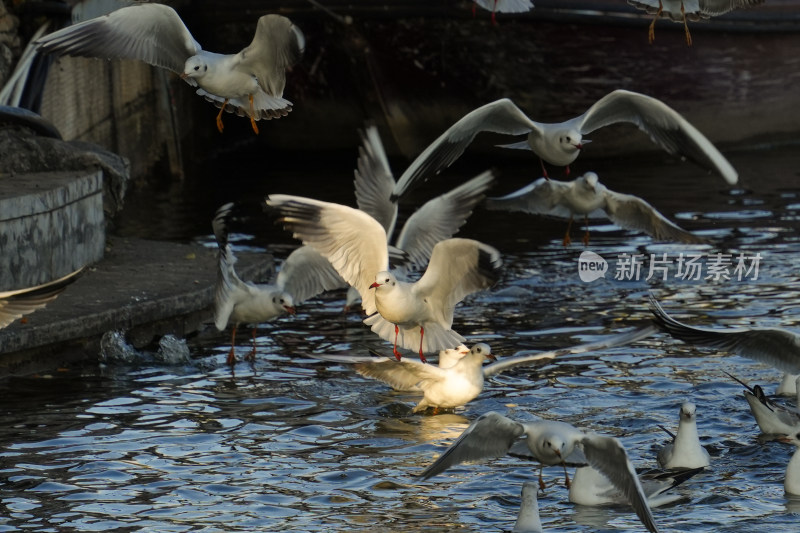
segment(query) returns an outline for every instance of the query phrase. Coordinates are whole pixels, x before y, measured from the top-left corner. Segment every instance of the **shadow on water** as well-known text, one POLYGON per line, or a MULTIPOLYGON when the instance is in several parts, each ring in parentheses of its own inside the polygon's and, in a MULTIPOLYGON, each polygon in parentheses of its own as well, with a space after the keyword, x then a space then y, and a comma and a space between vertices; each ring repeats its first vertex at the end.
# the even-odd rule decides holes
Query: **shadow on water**
MULTIPOLYGON (((688 346, 659 335, 633 346, 565 357, 536 367, 516 369, 492 379, 479 399, 450 415, 412 416, 415 397, 358 376, 345 366, 311 360, 307 352, 364 353, 366 346, 388 349, 352 316, 341 314, 342 293, 325 295, 303 306, 297 314, 260 326, 258 359, 253 367, 240 362, 233 377, 224 364, 229 336, 209 330, 190 343, 191 361, 174 365, 128 364, 109 360, 98 366, 9 381, 2 390, 0 531, 104 530, 459 531, 503 531, 512 528, 522 482, 535 476, 536 466, 510 458, 456 468, 425 483, 414 477, 479 415, 493 409, 525 421, 540 416, 559 419, 621 437, 637 467, 655 466, 655 449, 666 437, 656 424, 676 427, 678 406, 688 398, 697 404, 700 432, 712 452, 712 468, 677 489, 686 499, 653 512, 663 531, 796 531, 798 508, 783 495, 783 472, 793 449, 775 442, 761 444, 739 386, 721 374, 725 370, 771 389, 779 372, 746 359, 688 346)), ((648 319, 647 294, 652 289, 668 310, 691 323, 795 327, 800 319, 800 286, 797 281, 800 164, 794 146, 731 154, 732 163, 742 172, 741 185, 732 191, 694 166, 664 159, 660 154, 628 160, 579 160, 576 172, 594 169, 609 188, 644 196, 669 218, 720 243, 714 247, 661 244, 602 222, 592 226, 590 248, 612 265, 605 278, 585 284, 577 276, 576 261, 584 247, 560 245, 566 222, 478 210, 461 234, 487 241, 503 251, 506 270, 496 289, 471 298, 457 309, 455 329, 471 340, 487 341, 501 357, 521 350, 555 348, 593 340, 648 319), (667 280, 647 280, 621 281, 613 278, 620 254, 666 254, 671 258, 687 252, 762 254, 758 279, 689 282, 675 278, 674 265, 667 280)), ((282 259, 292 240, 261 211, 260 202, 270 192, 294 193, 351 203, 352 160, 335 158, 315 170, 256 166, 252 175, 221 174, 222 163, 194 181, 165 185, 156 197, 133 194, 118 225, 123 234, 211 243, 210 220, 217 206, 230 199, 243 202, 235 230, 242 233, 239 244, 271 249, 282 259)), ((544 476, 551 486, 538 498, 545 529, 567 531, 642 530, 637 518, 625 508, 591 509, 568 504, 559 468, 547 468, 544 476)), ((416 191, 416 199, 432 195, 503 159, 472 158, 416 191)), ((503 194, 534 179, 535 160, 507 162, 495 191, 503 194)), ((237 348, 240 358, 249 348, 245 341, 237 348)))

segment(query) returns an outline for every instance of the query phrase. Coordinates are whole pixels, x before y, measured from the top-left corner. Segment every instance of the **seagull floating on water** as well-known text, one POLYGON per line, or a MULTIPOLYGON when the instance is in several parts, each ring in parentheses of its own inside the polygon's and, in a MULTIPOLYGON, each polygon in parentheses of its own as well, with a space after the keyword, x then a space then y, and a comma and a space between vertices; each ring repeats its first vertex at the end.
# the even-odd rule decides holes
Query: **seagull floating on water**
MULTIPOLYGON (((627 499, 604 474, 590 466, 581 466, 576 469, 569 490, 569 501, 578 505, 595 506, 617 505, 627 503, 627 499)), ((639 475, 639 480, 650 508, 654 508, 672 503, 682 498, 680 494, 669 492, 676 487, 705 469, 700 468, 663 471, 649 471, 639 475)))
POLYGON ((219 250, 218 277, 215 290, 214 309, 215 325, 220 332, 229 324, 233 324, 230 350, 226 362, 233 367, 236 361, 234 352, 236 331, 240 323, 253 324, 252 351, 246 359, 254 361, 256 350, 256 324, 273 319, 285 313, 295 314, 295 305, 326 290, 331 290, 340 286, 341 280, 326 260, 312 249, 307 247, 297 248, 285 261, 273 284, 256 284, 242 281, 234 270, 236 258, 229 243, 227 223, 234 204, 228 203, 218 209, 212 223, 219 250))
POLYGON ((679 412, 679 425, 675 436, 663 427, 672 437, 672 442, 667 444, 658 451, 657 459, 661 468, 670 469, 680 468, 685 469, 703 468, 710 465, 710 456, 704 447, 700 444, 696 420, 696 406, 689 401, 681 405, 679 412))
POLYGON ((543 352, 518 354, 484 366, 484 358, 495 360, 487 344, 479 343, 470 350, 465 346, 440 352, 438 367, 407 359, 396 360, 395 358, 345 355, 307 354, 311 358, 353 365, 358 374, 382 381, 398 391, 412 391, 423 392, 424 397, 414 409, 415 413, 431 407, 437 410, 459 407, 473 400, 483 391, 485 379, 511 368, 554 359, 559 356, 602 350, 621 346, 647 338, 657 330, 652 326, 646 326, 632 331, 610 336, 602 340, 572 347, 543 352))
POLYGON ((464 342, 463 337, 451 329, 455 305, 469 294, 490 287, 498 280, 502 263, 499 252, 491 246, 469 239, 453 238, 441 241, 434 246, 429 264, 422 278, 413 283, 401 281, 389 270, 389 251, 385 229, 380 223, 363 211, 342 205, 289 195, 269 195, 267 205, 277 209, 283 217, 279 221, 297 238, 310 245, 329 261, 344 280, 358 290, 362 299, 362 305, 369 316, 363 322, 382 338, 394 342, 393 354, 399 359, 398 345, 408 349, 419 349, 420 359, 425 362, 424 354, 455 347, 464 342))
POLYGON ((588 172, 570 182, 557 181, 541 178, 517 191, 502 197, 486 199, 485 208, 492 210, 521 211, 526 213, 551 216, 570 219, 563 241, 564 246, 571 244, 570 231, 574 215, 583 215, 586 225, 586 231, 583 238, 584 245, 588 245, 589 239, 588 220, 603 214, 613 222, 622 228, 646 233, 657 240, 690 243, 704 243, 706 240, 683 229, 668 220, 642 198, 612 191, 599 182, 597 174, 593 172, 588 172))
POLYGON ((713 16, 721 15, 741 7, 751 7, 762 3, 766 0, 628 0, 629 4, 650 14, 656 14, 649 27, 648 40, 651 45, 654 41, 655 23, 661 16, 665 16, 674 22, 683 23, 684 27, 686 42, 688 46, 692 46, 692 39, 689 30, 687 20, 697 21, 703 18, 707 19, 713 16))
POLYGON ((682 323, 668 315, 656 299, 650 294, 651 311, 655 317, 655 323, 663 330, 675 338, 690 344, 713 347, 769 364, 785 372, 800 373, 800 336, 790 331, 779 328, 739 328, 717 329, 693 327, 682 323))
POLYGON ((521 492, 521 500, 519 512, 512 533, 543 533, 542 525, 539 515, 537 495, 538 485, 534 482, 528 481, 523 484, 521 492))
MULTIPOLYGON (((798 395, 798 408, 794 409, 777 404, 769 400, 763 390, 759 385, 751 387, 741 380, 726 372, 727 375, 745 387, 744 396, 757 423, 762 433, 768 435, 793 435, 800 430, 800 395, 798 395)), ((796 379, 800 383, 800 376, 796 379)))
POLYGON ((798 447, 791 457, 786 469, 784 486, 786 494, 793 496, 800 496, 800 433, 794 433, 790 435, 778 437, 778 440, 785 443, 792 444, 798 447))
POLYGON ((190 85, 198 87, 197 93, 221 108, 216 120, 218 131, 223 132, 222 112, 226 111, 249 117, 254 132, 258 133, 257 120, 285 117, 291 110, 292 103, 282 98, 285 82, 285 72, 299 60, 306 45, 302 32, 285 17, 273 14, 260 16, 252 43, 237 54, 221 54, 205 51, 193 37, 175 10, 168 6, 154 3, 132 5, 60 30, 37 40, 37 50, 45 53, 113 59, 134 59, 175 72, 190 85))
MULTIPOLYGON (((543 420, 521 423, 494 412, 490 412, 481 416, 466 429, 462 434, 438 459, 419 475, 425 480, 460 463, 505 455, 519 442, 527 448, 534 458, 544 465, 563 465, 566 476, 566 462, 587 463, 607 476, 618 490, 623 493, 646 528, 653 533, 658 531, 641 485, 622 445, 616 438, 585 432, 565 422, 543 420)), ((543 484, 540 471, 540 485, 543 484)))
POLYGON ((83 267, 56 280, 35 286, 22 289, 0 292, 0 329, 4 328, 16 320, 46 306, 50 302, 54 301, 70 284, 77 280, 83 270, 83 267))
POLYGON ((400 198, 415 186, 448 166, 459 158, 478 133, 486 131, 511 135, 527 135, 526 140, 503 147, 532 150, 541 158, 544 177, 548 177, 543 162, 567 167, 575 161, 587 140, 582 137, 606 125, 625 122, 634 124, 649 135, 655 143, 672 155, 691 160, 702 167, 720 174, 731 186, 738 181, 738 173, 708 139, 678 113, 659 100, 642 94, 623 90, 615 90, 599 100, 582 115, 561 123, 539 123, 530 119, 509 99, 497 100, 474 110, 455 123, 421 153, 401 176, 393 192, 393 198, 400 198))
MULTIPOLYGON (((780 383, 776 391, 776 395, 783 395, 796 396, 798 391, 798 379, 800 374, 795 374, 784 372, 780 383)), ((798 403, 798 407, 800 407, 800 403, 798 403)))

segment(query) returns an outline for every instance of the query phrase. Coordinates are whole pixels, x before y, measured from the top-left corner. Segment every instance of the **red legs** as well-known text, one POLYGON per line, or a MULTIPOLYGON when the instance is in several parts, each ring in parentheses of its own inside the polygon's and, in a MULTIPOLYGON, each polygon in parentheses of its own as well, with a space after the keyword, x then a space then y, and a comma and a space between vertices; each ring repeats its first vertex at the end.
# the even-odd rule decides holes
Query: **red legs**
POLYGON ((648 36, 648 41, 651 45, 654 41, 654 27, 656 22, 661 15, 663 10, 663 6, 661 0, 659 0, 659 7, 655 16, 649 27, 648 36))
POLYGON ((683 1, 681 3, 681 10, 685 32, 687 46, 692 46, 692 39, 689 30, 687 22, 685 10, 683 1))
POLYGON ((422 348, 423 344, 424 332, 424 327, 420 326, 420 346, 419 353, 420 359, 423 363, 427 363, 427 361, 423 353, 423 349, 422 348))
POLYGON ((491 20, 492 26, 496 26, 497 25, 496 18, 497 0, 495 0, 491 16, 491 20))
POLYGON ((583 242, 584 246, 588 246, 589 242, 589 233, 588 218, 588 214, 584 216, 585 228, 585 233, 583 238, 583 242))
POLYGON ((395 325, 395 339, 393 349, 393 353, 397 360, 398 361, 402 360, 401 359, 401 355, 397 350, 397 342, 399 330, 399 326, 395 325))
POLYGON ((252 363, 255 362, 256 356, 256 334, 258 328, 254 327, 252 333, 252 349, 251 353, 245 356, 245 360, 252 363))
POLYGON ((569 165, 566 165, 565 170, 565 175, 568 176, 570 175, 570 169, 569 165))
POLYGON ((543 465, 540 464, 538 479, 539 481, 539 486, 541 490, 545 490, 546 489, 546 485, 542 477, 543 465))
POLYGON ((550 179, 546 169, 544 163, 543 159, 540 158, 540 162, 543 174, 543 178, 544 177, 548 180, 550 179))
POLYGON ((224 101, 216 118, 216 124, 219 132, 222 133, 224 128, 222 120, 222 115, 225 110, 225 108, 229 101, 230 100, 226 98, 224 101))
POLYGON ((472 7, 472 15, 474 19, 476 15, 477 6, 477 2, 474 1, 472 7))
POLYGON ((566 465, 562 459, 561 464, 564 470, 565 478, 565 486, 566 488, 570 488, 571 483, 568 474, 566 465))
POLYGON ((256 124, 255 117, 254 103, 253 94, 249 95, 250 113, 250 119, 252 128, 256 135, 257 134, 260 133, 256 124))
POLYGON ((232 332, 231 348, 226 360, 227 364, 232 367, 236 364, 236 358, 234 352, 235 342, 236 330, 238 326, 234 325, 232 332))
POLYGON ((564 247, 568 247, 571 243, 570 232, 573 219, 572 215, 571 214, 568 224, 566 232, 562 242, 564 247))

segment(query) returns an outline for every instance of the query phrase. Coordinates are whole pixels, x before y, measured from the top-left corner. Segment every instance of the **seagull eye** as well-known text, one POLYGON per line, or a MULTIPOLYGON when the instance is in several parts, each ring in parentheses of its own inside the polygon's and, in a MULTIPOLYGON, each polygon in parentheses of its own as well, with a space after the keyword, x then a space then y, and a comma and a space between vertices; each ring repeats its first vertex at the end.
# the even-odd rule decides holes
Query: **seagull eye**
POLYGON ((389 283, 390 279, 389 281, 389 278, 386 278, 385 281, 385 283, 389 283))
POLYGON ((200 70, 199 69, 199 66, 195 66, 194 69, 196 71, 200 70))
POLYGON ((206 64, 204 67, 204 71, 207 71, 207 67, 208 68, 206 64))
POLYGON ((278 299, 274 298, 272 299, 273 303, 277 302, 277 300, 278 299))

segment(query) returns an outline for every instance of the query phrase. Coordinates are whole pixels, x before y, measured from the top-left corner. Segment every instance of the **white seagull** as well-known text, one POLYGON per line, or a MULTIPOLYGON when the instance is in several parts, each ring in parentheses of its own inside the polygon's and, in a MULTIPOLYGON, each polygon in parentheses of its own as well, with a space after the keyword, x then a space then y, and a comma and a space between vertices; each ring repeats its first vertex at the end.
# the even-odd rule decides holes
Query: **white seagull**
POLYGON ((800 336, 793 332, 779 328, 737 328, 717 329, 693 327, 682 323, 668 315, 655 298, 650 294, 651 311, 654 315, 656 325, 673 337, 689 344, 712 347, 737 354, 757 361, 769 364, 785 372, 800 373, 800 336))
POLYGON ((794 433, 788 436, 783 436, 778 438, 779 441, 797 446, 797 450, 793 454, 787 466, 784 485, 786 494, 793 496, 800 496, 800 433, 794 433))
POLYGON ((292 103, 282 98, 285 82, 285 72, 300 59, 305 46, 305 39, 301 31, 288 19, 279 15, 265 15, 259 18, 254 37, 251 44, 236 54, 221 54, 205 51, 195 40, 174 9, 166 5, 151 3, 128 6, 99 17, 60 30, 37 40, 37 50, 45 53, 113 59, 134 59, 175 72, 190 85, 198 87, 197 93, 221 108, 216 120, 219 131, 223 131, 222 112, 226 111, 249 117, 254 131, 258 133, 257 120, 285 117, 291 110, 292 103))
POLYGON ((232 366, 236 361, 234 352, 236 330, 240 323, 253 324, 252 351, 246 359, 254 361, 256 349, 256 324, 273 319, 285 313, 295 314, 295 305, 326 290, 331 290, 340 286, 341 280, 325 259, 309 247, 297 248, 284 262, 274 284, 256 284, 242 281, 234 270, 236 258, 228 241, 227 222, 234 204, 228 203, 218 209, 212 223, 219 250, 218 277, 215 289, 214 308, 215 327, 222 332, 228 324, 233 324, 230 350, 226 362, 232 366))
MULTIPOLYGON (((782 378, 781 382, 776 391, 776 395, 783 395, 796 396, 799 389, 798 385, 798 378, 800 378, 800 374, 795 374, 784 372, 782 378)), ((798 407, 800 407, 800 403, 798 403, 798 407)))
MULTIPOLYGON (((615 505, 627 503, 627 499, 612 483, 604 474, 590 466, 581 466, 576 469, 569 490, 569 501, 578 505, 595 506, 615 505)), ((672 503, 682 498, 680 494, 668 492, 703 470, 703 468, 664 471, 649 471, 639 475, 639 480, 650 507, 654 508, 672 503)))
MULTIPOLYGON (((646 326, 632 331, 610 336, 602 340, 572 347, 533 353, 523 353, 483 366, 484 359, 481 354, 490 354, 489 345, 482 343, 477 344, 470 350, 463 345, 456 349, 444 350, 439 353, 439 365, 435 367, 414 360, 380 357, 344 355, 308 354, 312 358, 339 363, 352 364, 359 374, 382 381, 398 391, 412 391, 423 392, 424 398, 414 409, 415 414, 430 407, 437 409, 449 409, 461 406, 473 400, 483 391, 485 380, 494 375, 514 367, 550 360, 563 355, 576 354, 618 347, 647 338, 657 330, 652 326, 646 326)), ((486 355, 490 359, 495 360, 494 355, 486 355)))
POLYGON ((588 220, 603 214, 613 222, 624 229, 644 232, 657 240, 690 243, 703 243, 707 241, 679 227, 670 221, 644 200, 636 196, 614 192, 599 182, 597 174, 593 172, 588 172, 570 182, 558 181, 541 178, 517 191, 502 197, 486 199, 485 208, 492 210, 519 211, 531 214, 544 215, 570 219, 563 241, 564 246, 571 244, 570 231, 574 215, 584 216, 586 230, 583 239, 584 246, 589 244, 588 220))
POLYGON ((522 13, 527 12, 534 8, 533 3, 529 0, 474 0, 473 7, 473 17, 475 14, 475 7, 478 6, 484 9, 492 12, 491 18, 492 24, 496 24, 496 19, 495 15, 497 12, 504 13, 522 13))
MULTIPOLYGON (((393 197, 401 197, 414 186, 451 164, 460 157, 478 133, 486 131, 511 135, 527 135, 527 139, 504 147, 532 150, 544 161, 557 166, 568 166, 576 159, 587 140, 582 137, 604 126, 623 122, 632 123, 648 134, 655 143, 672 155, 691 160, 703 167, 719 174, 731 185, 737 182, 738 174, 711 142, 678 113, 659 100, 642 94, 623 90, 615 90, 599 100, 582 115, 561 123, 539 123, 530 119, 509 99, 497 100, 474 110, 455 123, 421 153, 401 176, 393 192, 393 197)), ((545 178, 547 173, 542 162, 542 168, 545 178)))
POLYGON ((537 497, 538 485, 534 482, 528 481, 523 484, 521 492, 521 500, 519 512, 512 533, 543 533, 542 525, 539 514, 537 497))
POLYGON ((435 245, 425 274, 415 283, 401 281, 389 270, 389 250, 385 231, 381 224, 363 211, 342 205, 289 195, 269 195, 267 205, 276 208, 282 216, 279 221, 299 239, 311 246, 328 259, 342 278, 359 291, 364 309, 369 316, 363 321, 382 338, 394 342, 394 355, 399 359, 398 345, 410 350, 419 349, 420 359, 425 362, 424 354, 458 346, 465 339, 451 329, 455 305, 469 294, 492 286, 498 279, 502 263, 499 252, 492 247, 474 240, 456 238, 440 241, 435 245))
POLYGON ((726 13, 742 7, 751 7, 763 3, 765 0, 628 0, 629 4, 650 14, 656 14, 649 27, 648 36, 649 43, 654 42, 654 35, 655 23, 662 15, 675 22, 683 23, 684 27, 686 42, 688 46, 692 46, 692 39, 689 30, 687 20, 697 21, 702 18, 708 18, 726 13))
POLYGON ((672 436, 672 441, 658 450, 657 460, 661 468, 670 469, 690 469, 706 467, 710 465, 710 456, 704 447, 700 444, 696 420, 696 406, 690 402, 684 402, 679 411, 679 426, 676 434, 674 435, 666 429, 662 427, 666 432, 672 436))
POLYGON ((588 463, 608 477, 617 489, 623 493, 646 528, 653 533, 658 531, 641 485, 622 445, 616 438, 585 432, 564 422, 542 420, 533 422, 519 423, 493 411, 481 416, 465 430, 459 438, 432 464, 420 474, 423 479, 427 479, 455 465, 465 462, 506 455, 516 442, 525 445, 534 458, 544 465, 562 464, 566 475, 565 462, 588 463))
MULTIPOLYGON (((744 396, 757 423, 762 433, 768 435, 793 435, 800 430, 800 395, 795 409, 777 404, 769 400, 763 390, 759 385, 751 387, 741 380, 726 372, 724 373, 745 387, 744 396)), ((800 381, 800 377, 796 379, 800 381)))
POLYGON ((46 306, 50 302, 54 301, 70 284, 77 280, 83 269, 83 267, 61 278, 39 285, 22 289, 0 292, 0 330, 16 320, 46 306))

